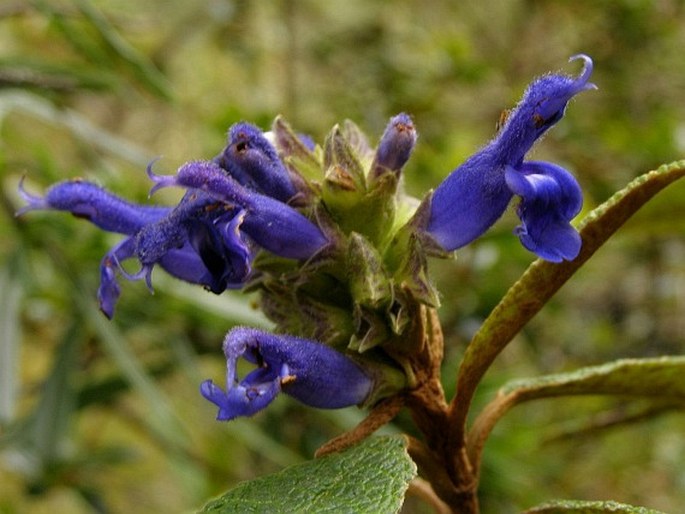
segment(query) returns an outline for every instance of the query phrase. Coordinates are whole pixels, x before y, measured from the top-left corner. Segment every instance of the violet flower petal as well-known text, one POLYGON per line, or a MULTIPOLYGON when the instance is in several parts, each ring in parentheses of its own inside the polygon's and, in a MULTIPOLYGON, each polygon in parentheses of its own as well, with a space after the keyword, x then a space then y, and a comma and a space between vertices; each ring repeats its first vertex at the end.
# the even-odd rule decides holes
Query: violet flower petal
POLYGON ((100 309, 110 320, 113 317, 115 305, 119 298, 121 289, 117 281, 117 270, 120 270, 120 263, 134 255, 135 241, 131 236, 122 241, 105 255, 101 261, 100 268, 100 283, 97 294, 100 309))
POLYGON ((522 198, 517 210, 522 223, 516 230, 523 245, 528 249, 544 259, 553 262, 574 259, 580 251, 581 241, 579 234, 570 224, 571 219, 577 215, 582 206, 582 193, 574 177, 564 169, 554 164, 535 161, 523 162, 519 170, 508 167, 505 173, 506 181, 511 190, 522 198))

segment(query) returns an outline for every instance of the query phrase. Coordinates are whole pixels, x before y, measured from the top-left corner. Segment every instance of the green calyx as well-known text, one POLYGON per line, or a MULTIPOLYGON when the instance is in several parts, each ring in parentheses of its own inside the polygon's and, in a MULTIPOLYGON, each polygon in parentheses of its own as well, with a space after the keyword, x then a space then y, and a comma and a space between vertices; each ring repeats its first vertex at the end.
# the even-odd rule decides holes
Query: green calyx
POLYGON ((411 355, 415 337, 410 337, 419 305, 435 307, 439 304, 437 293, 428 279, 424 240, 415 221, 419 202, 402 191, 400 171, 371 169, 377 155, 359 128, 349 121, 334 127, 325 140, 323 147, 308 148, 282 118, 276 118, 272 128, 273 140, 299 193, 289 202, 317 224, 331 244, 305 262, 279 258, 261 253, 254 261, 255 276, 247 288, 260 292, 259 307, 277 326, 276 331, 318 340, 355 358, 378 379, 372 401, 397 393, 414 380, 407 373, 407 361, 399 362, 390 355, 411 355))

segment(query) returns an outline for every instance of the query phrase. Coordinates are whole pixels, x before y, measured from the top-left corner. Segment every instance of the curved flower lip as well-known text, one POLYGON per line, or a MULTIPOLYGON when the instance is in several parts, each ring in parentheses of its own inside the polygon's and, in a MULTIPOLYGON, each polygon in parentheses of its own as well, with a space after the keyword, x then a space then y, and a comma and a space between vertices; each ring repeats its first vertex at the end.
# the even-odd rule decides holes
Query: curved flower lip
POLYGON ((282 257, 297 259, 309 259, 330 243, 317 226, 296 210, 286 204, 275 199, 246 189, 226 173, 216 163, 209 161, 192 161, 180 167, 176 175, 163 176, 154 174, 149 165, 147 173, 155 183, 152 192, 162 187, 177 186, 200 190, 226 204, 244 208, 247 212, 242 228, 256 243, 271 252, 282 257))
POLYGON ((575 259, 581 248, 581 239, 576 229, 571 226, 570 221, 579 213, 582 206, 582 193, 578 184, 572 175, 561 167, 550 163, 535 161, 526 161, 517 169, 508 166, 505 172, 505 180, 511 191, 522 198, 517 210, 522 223, 515 231, 524 246, 542 258, 551 262, 558 262, 575 259))
POLYGON ((370 395, 374 381, 352 360, 333 349, 318 342, 298 337, 274 334, 246 327, 237 327, 228 332, 223 343, 223 347, 227 362, 226 388, 225 392, 210 380, 201 383, 200 392, 204 397, 219 407, 217 420, 229 420, 242 416, 250 416, 266 407, 282 391, 309 406, 332 409, 361 404, 370 395), (237 375, 237 362, 242 358, 258 366, 241 380, 237 375))
POLYGON ((597 89, 597 87, 594 83, 590 83, 589 80, 594 68, 593 61, 588 55, 582 53, 574 55, 569 58, 569 62, 572 62, 576 60, 583 60, 583 69, 576 80, 576 92, 587 90, 597 89))

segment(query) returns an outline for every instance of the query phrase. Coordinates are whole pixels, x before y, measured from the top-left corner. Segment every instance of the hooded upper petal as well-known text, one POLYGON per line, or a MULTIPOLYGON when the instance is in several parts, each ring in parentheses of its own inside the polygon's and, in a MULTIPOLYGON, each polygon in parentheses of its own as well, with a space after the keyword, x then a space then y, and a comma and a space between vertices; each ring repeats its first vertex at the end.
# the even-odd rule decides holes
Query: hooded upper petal
POLYGON ((288 172, 278 155, 276 150, 259 128, 249 123, 242 122, 233 125, 229 131, 228 144, 221 154, 214 161, 223 168, 242 185, 263 194, 281 201, 286 202, 296 194, 296 190, 291 180, 288 172))
POLYGON ((519 104, 509 113, 503 126, 491 144, 495 147, 499 158, 499 162, 514 166, 521 162, 525 155, 540 137, 563 117, 568 103, 575 95, 583 91, 596 88, 596 86, 588 81, 594 67, 592 61, 588 56, 582 54, 571 57, 571 61, 580 59, 584 62, 583 70, 577 78, 561 74, 547 74, 533 81, 527 88, 519 104))

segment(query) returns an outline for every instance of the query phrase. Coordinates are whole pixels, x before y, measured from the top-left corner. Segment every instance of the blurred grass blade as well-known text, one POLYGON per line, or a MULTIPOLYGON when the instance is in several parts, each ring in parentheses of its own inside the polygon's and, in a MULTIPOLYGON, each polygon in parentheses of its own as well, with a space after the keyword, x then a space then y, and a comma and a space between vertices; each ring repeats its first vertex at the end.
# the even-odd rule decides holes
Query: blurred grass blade
POLYGON ((95 146, 104 151, 126 160, 139 166, 145 166, 152 160, 153 156, 143 149, 96 126, 75 111, 68 109, 58 109, 51 103, 40 96, 16 90, 7 90, 0 93, 0 123, 9 111, 17 111, 26 113, 51 124, 67 128, 77 137, 95 146))
POLYGON ((585 368, 572 372, 513 381, 507 384, 499 391, 497 396, 480 414, 475 421, 468 437, 468 449, 472 464, 477 468, 485 441, 498 420, 513 407, 523 402, 543 398, 577 395, 614 395, 640 397, 651 397, 661 402, 668 399, 680 401, 685 408, 685 356, 674 356, 645 359, 625 359, 599 366, 585 368))
POLYGON ((547 302, 572 275, 637 211, 650 199, 660 191, 685 175, 685 159, 662 166, 637 178, 587 215, 580 224, 579 229, 582 240, 581 252, 576 259, 557 264, 538 259, 531 265, 517 282, 512 286, 476 332, 467 348, 458 373, 457 382, 457 391, 450 405, 452 426, 456 427, 454 441, 462 441, 465 429, 467 415, 475 391, 482 377, 498 355, 521 329, 547 302))
POLYGON ((664 514, 663 512, 642 507, 633 506, 613 501, 591 501, 569 500, 555 500, 541 505, 525 511, 521 514, 601 514, 605 513, 622 514, 664 514))
POLYGON ((116 75, 99 70, 96 72, 90 69, 72 65, 63 65, 23 57, 16 59, 0 59, 0 88, 32 88, 36 90, 43 90, 72 92, 78 89, 103 90, 113 90, 118 81, 116 75))
POLYGON ((147 58, 126 41, 109 21, 96 7, 86 0, 72 0, 82 17, 77 19, 64 14, 63 9, 43 0, 33 0, 31 4, 50 20, 52 24, 78 53, 99 69, 108 72, 115 72, 114 64, 119 61, 147 90, 160 97, 169 100, 173 97, 171 84, 161 71, 147 58))
POLYGON ((155 290, 164 291, 165 295, 172 296, 203 311, 220 316, 226 323, 227 328, 232 324, 243 324, 268 329, 273 327, 273 323, 267 319, 261 311, 250 306, 246 295, 231 291, 227 291, 219 295, 212 294, 192 284, 180 281, 160 272, 155 278, 155 290))
POLYGON ((171 86, 167 79, 152 62, 139 52, 125 40, 102 13, 91 3, 87 0, 74 0, 75 4, 81 13, 100 35, 107 48, 122 60, 132 72, 135 77, 150 91, 159 96, 169 101, 172 97, 171 86))
POLYGON ((83 335, 77 321, 66 332, 61 344, 57 349, 52 370, 42 388, 42 393, 30 425, 32 434, 33 449, 40 462, 44 467, 59 460, 65 456, 60 454, 70 426, 70 419, 76 405, 76 397, 73 379, 76 375, 76 369, 78 362, 79 350, 83 341, 83 335))
POLYGON ((14 255, 0 272, 0 406, 0 423, 4 424, 8 422, 14 417, 18 390, 19 360, 19 350, 21 335, 21 324, 19 318, 19 308, 23 292, 22 282, 17 279, 15 271, 16 267, 16 259, 14 255))
POLYGON ((185 433, 181 424, 163 393, 155 384, 153 379, 148 376, 140 362, 130 350, 125 340, 118 331, 115 325, 108 321, 94 305, 91 298, 86 296, 83 287, 77 283, 75 297, 81 311, 86 316, 86 320, 96 332, 105 349, 134 389, 146 402, 149 408, 149 421, 152 427, 168 442, 182 446, 185 440, 185 433))
POLYGON ((31 6, 44 15, 50 22, 51 26, 55 28, 79 55, 88 61, 99 64, 101 68, 103 63, 109 63, 111 60, 100 44, 92 38, 92 32, 85 30, 82 24, 77 23, 69 13, 62 7, 45 0, 31 0, 31 6))

